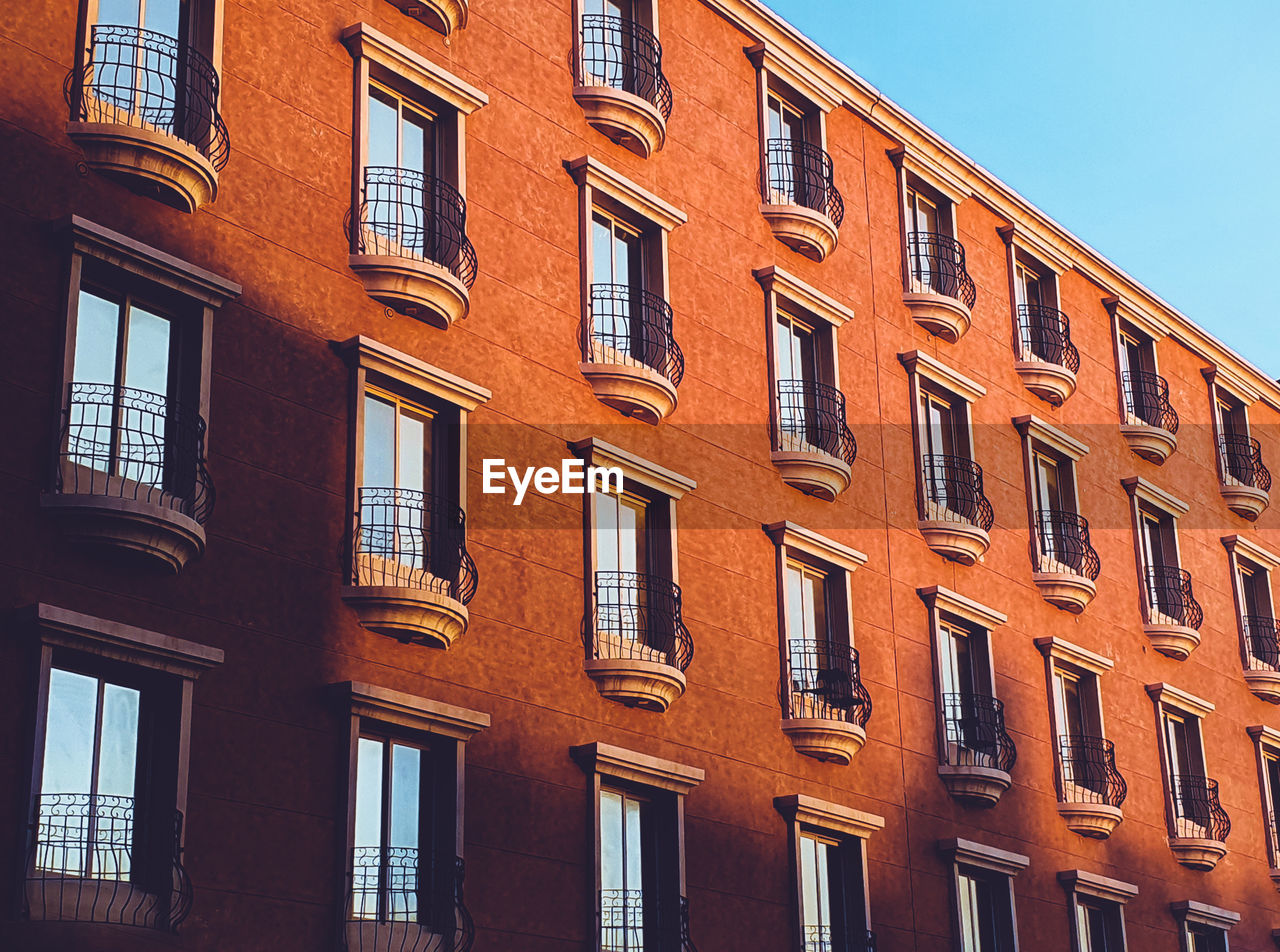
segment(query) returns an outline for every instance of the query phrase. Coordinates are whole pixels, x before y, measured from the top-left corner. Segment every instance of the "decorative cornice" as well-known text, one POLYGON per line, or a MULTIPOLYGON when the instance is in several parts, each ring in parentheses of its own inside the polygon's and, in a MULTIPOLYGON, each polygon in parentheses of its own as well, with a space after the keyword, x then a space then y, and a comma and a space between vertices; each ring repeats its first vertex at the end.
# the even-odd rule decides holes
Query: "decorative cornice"
POLYGON ((630 453, 602 440, 593 437, 584 440, 572 441, 567 444, 570 450, 590 466, 615 466, 622 469, 625 477, 662 493, 676 500, 697 487, 696 481, 630 453))
POLYGON ((809 311, 837 328, 855 317, 854 311, 831 297, 776 266, 772 265, 752 272, 755 278, 766 292, 772 292, 809 311))
POLYGON ((958 205, 970 196, 971 192, 964 182, 947 171, 945 167, 931 160, 925 154, 898 143, 885 151, 893 163, 940 193, 954 205, 958 205))
POLYGON ((1033 415, 1026 415, 1012 418, 1012 423, 1024 437, 1029 435, 1059 452, 1070 459, 1077 460, 1089 453, 1090 447, 1075 439, 1059 428, 1033 415))
POLYGON ((807 98, 824 113, 828 113, 842 104, 843 96, 800 60, 790 55, 781 47, 759 43, 744 49, 744 53, 757 70, 762 69, 788 85, 807 98))
POLYGON ((1245 729, 1253 741, 1280 753, 1280 730, 1264 725, 1254 725, 1245 729))
POLYGON ((986 394, 986 389, 970 378, 956 371, 924 352, 917 350, 898 354, 899 360, 909 374, 919 374, 945 387, 971 403, 986 394))
POLYGON ((988 869, 1011 877, 1015 876, 1030 864, 1030 858, 1024 855, 1003 850, 962 838, 951 838, 938 841, 937 846, 939 854, 949 861, 988 869))
POLYGON ((364 22, 359 22, 345 28, 341 35, 341 41, 355 59, 364 58, 411 82, 426 92, 443 100, 466 117, 488 102, 488 97, 483 91, 433 63, 414 51, 364 22))
POLYGON ((563 161, 564 168, 580 188, 586 186, 601 192, 625 206, 639 213, 667 232, 688 221, 686 213, 635 182, 592 157, 584 155, 575 159, 567 159, 563 161))
POLYGON ((598 742, 570 748, 570 755, 582 769, 618 780, 640 784, 685 795, 705 779, 705 773, 702 769, 598 742))
POLYGON ((996 228, 1004 242, 1022 250, 1053 271, 1059 276, 1072 268, 1072 261, 1050 245, 1042 240, 1033 232, 1024 227, 1020 227, 1015 223, 1007 223, 996 228))
POLYGON ((409 728, 465 742, 481 730, 491 726, 490 714, 475 711, 361 682, 348 681, 331 685, 332 689, 349 702, 351 714, 380 722, 409 728))
POLYGON ((834 833, 866 839, 884 827, 885 821, 883 817, 845 807, 835 803, 803 795, 791 795, 774 798, 775 809, 788 821, 834 833))
POLYGON ((1066 663, 1098 675, 1104 674, 1114 668, 1114 662, 1110 659, 1057 637, 1043 637, 1035 640, 1034 645, 1046 657, 1066 663))
POLYGON ((1191 900, 1185 900, 1169 903, 1169 910, 1180 921, 1201 924, 1228 931, 1241 919, 1240 914, 1223 908, 1191 900))
POLYGON ((1145 689, 1148 694, 1157 704, 1171 706, 1202 718, 1213 712, 1216 708, 1213 703, 1198 697, 1164 682, 1146 684, 1145 689))
POLYGON ((1139 893, 1138 886, 1078 869, 1059 871, 1057 878, 1067 891, 1093 897, 1123 905, 1139 893))
POLYGON ((1131 497, 1136 497, 1173 515, 1180 516, 1185 515, 1189 510, 1189 505, 1180 499, 1168 493, 1141 477, 1130 477, 1121 480, 1122 484, 1131 497))
POLYGON ((1262 398, 1258 389, 1248 382, 1238 373, 1226 366, 1213 365, 1202 368, 1201 372, 1207 383, 1211 386, 1219 386, 1240 400, 1246 407, 1262 398))
POLYGON ((1222 538, 1222 542, 1229 553, 1233 556, 1242 555, 1258 564, 1268 571, 1272 571, 1280 567, 1280 557, 1247 537, 1237 534, 1233 534, 1222 538))
POLYGON ((1006 623, 1008 619, 1007 615, 941 586, 931 586, 917 589, 917 593, 931 611, 943 611, 980 625, 985 628, 992 629, 1006 623))
POLYGON ((334 347, 352 367, 358 366, 383 375, 453 404, 470 413, 493 396, 489 390, 363 335, 359 335, 341 343, 335 343, 334 347))
POLYGON ((851 572, 859 568, 867 562, 868 558, 865 554, 791 522, 785 521, 764 525, 763 529, 775 544, 803 552, 851 572))

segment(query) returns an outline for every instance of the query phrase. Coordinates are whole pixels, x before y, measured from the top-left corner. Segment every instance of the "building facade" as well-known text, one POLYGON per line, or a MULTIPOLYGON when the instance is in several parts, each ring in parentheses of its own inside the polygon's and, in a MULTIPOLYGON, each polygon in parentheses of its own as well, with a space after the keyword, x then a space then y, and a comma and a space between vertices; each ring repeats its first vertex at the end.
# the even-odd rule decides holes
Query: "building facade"
POLYGON ((1280 458, 1280 387, 937 137, 754 0, 280 0, 83 0, 28 5, 2 35, 5 360, 0 669, 0 889, 4 948, 574 952, 1154 950, 1271 950, 1280 921, 1280 651, 1271 579, 1280 551, 1267 462, 1280 458))

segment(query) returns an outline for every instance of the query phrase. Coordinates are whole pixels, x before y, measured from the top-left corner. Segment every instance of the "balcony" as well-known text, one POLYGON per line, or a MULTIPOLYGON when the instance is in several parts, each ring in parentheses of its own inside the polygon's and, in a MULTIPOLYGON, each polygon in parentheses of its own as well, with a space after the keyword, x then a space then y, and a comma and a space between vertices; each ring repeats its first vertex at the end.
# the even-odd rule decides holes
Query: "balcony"
POLYGON ((1055 606, 1075 614, 1080 614, 1096 594, 1096 580, 1100 572, 1100 560, 1090 541, 1089 526, 1086 519, 1074 511, 1040 510, 1036 512, 1036 563, 1033 580, 1045 600, 1055 606))
POLYGON ((415 170, 390 167, 368 167, 364 169, 361 206, 351 224, 349 265, 359 276, 368 294, 391 309, 445 330, 469 313, 469 294, 477 273, 477 257, 466 231, 467 203, 453 185, 415 170))
POLYGON ((1280 818, 1274 811, 1268 811, 1265 817, 1268 846, 1268 851, 1271 880, 1278 890, 1280 890, 1280 826, 1278 822, 1280 818))
POLYGON ((1102 737, 1078 735, 1062 735, 1058 743, 1058 809, 1069 829, 1087 838, 1106 839, 1124 817, 1121 808, 1127 794, 1127 784, 1115 765, 1114 743, 1102 737))
POLYGON ((1066 315, 1055 308, 1038 305, 1019 304, 1017 308, 1019 343, 1015 369, 1027 389, 1054 406, 1060 406, 1074 393, 1080 364, 1080 354, 1070 338, 1069 321, 1066 315))
POLYGON ((1203 611, 1193 595, 1190 573, 1177 567, 1167 566, 1148 566, 1145 571, 1146 607, 1148 613, 1143 628, 1156 650, 1176 660, 1185 660, 1200 642, 1199 628, 1203 621, 1203 611))
POLYGON ((925 455, 922 459, 922 470, 924 498, 918 526, 927 545, 945 558, 966 565, 972 565, 984 556, 990 544, 989 534, 994 522, 994 512, 984 493, 982 468, 966 457, 942 455, 925 455))
POLYGON ((871 697, 861 681, 858 651, 847 644, 823 640, 790 640, 787 645, 781 680, 782 730, 799 753, 839 765, 847 765, 865 744, 865 727, 872 713, 871 697))
POLYGON ((1219 453, 1222 478, 1220 491, 1229 508, 1238 515, 1251 521, 1256 520, 1269 504, 1269 493, 1271 486, 1271 474, 1262 461, 1259 441, 1243 434, 1223 433, 1219 437, 1219 453))
POLYGON ((1242 621, 1242 631, 1245 650, 1243 654, 1244 679, 1251 692, 1261 699, 1274 704, 1280 704, 1280 632, 1275 618, 1268 616, 1243 616, 1242 621))
POLYGON ((952 797, 976 806, 993 806, 1011 783, 1010 773, 1017 759, 1016 748, 1005 727, 1003 701, 983 695, 949 693, 942 696, 943 741, 940 759, 939 774, 952 797))
POLYGON ((362 626, 402 642, 448 649, 466 631, 469 619, 466 606, 477 592, 477 570, 466 548, 465 513, 445 498, 417 491, 394 488, 359 487, 352 543, 349 582, 341 590, 341 597, 354 610, 362 626))
POLYGON ((51 492, 43 494, 40 504, 56 518, 67 536, 138 554, 176 573, 188 562, 204 553, 205 524, 213 508, 214 491, 206 466, 204 443, 205 424, 199 414, 163 395, 109 384, 72 382, 69 386, 51 492))
POLYGON ((442 33, 448 38, 455 30, 466 28, 469 12, 469 0, 390 0, 391 3, 407 15, 442 33))
POLYGON ((767 194, 760 210, 778 240, 799 253, 815 261, 822 261, 835 250, 844 214, 843 198, 833 182, 833 163, 828 153, 811 143, 789 139, 769 139, 766 144, 767 194))
POLYGON ((693 642, 682 620, 681 590, 677 584, 659 576, 625 572, 595 572, 592 612, 584 621, 585 668, 602 697, 644 709, 663 713, 685 691, 685 673, 693 657, 693 642))
POLYGON ((431 881, 428 856, 420 856, 418 848, 374 846, 354 848, 348 874, 351 902, 347 910, 344 934, 346 952, 405 952, 409 950, 469 952, 476 936, 473 921, 463 899, 464 864, 461 858, 455 859, 453 881, 438 884, 431 881), (432 895, 443 886, 451 894, 447 903, 442 896, 432 895))
POLYGON ((830 502, 851 484, 851 468, 857 453, 856 441, 846 424, 845 397, 840 390, 826 384, 805 380, 779 380, 776 385, 778 402, 771 460, 787 484, 805 493, 830 502))
POLYGON ((1169 400, 1169 388, 1166 379, 1154 373, 1126 371, 1122 373, 1122 387, 1125 410, 1125 419, 1121 426, 1121 432, 1134 453, 1153 463, 1160 464, 1177 448, 1176 436, 1179 426, 1179 419, 1169 400))
POLYGON ((585 315, 580 328, 581 362, 578 367, 600 401, 626 415, 655 425, 675 411, 677 403, 677 389, 684 375, 684 356, 673 336, 673 315, 670 305, 658 295, 625 285, 595 284, 591 286, 590 314, 585 315))
POLYGON ((140 927, 173 934, 191 911, 192 888, 181 862, 181 814, 175 812, 170 824, 143 832, 133 797, 62 793, 39 796, 26 872, 22 915, 28 920, 95 923, 140 927))
POLYGON ((971 310, 976 301, 976 288, 966 268, 964 246, 949 235, 914 231, 907 235, 909 278, 903 298, 914 320, 930 333, 950 343, 958 341, 971 326, 971 310))
POLYGON ((800 952, 877 952, 877 935, 871 930, 860 931, 855 935, 842 935, 834 931, 831 925, 816 926, 805 925, 803 932, 803 938, 800 952))
POLYGON ((670 119, 673 103, 672 90, 663 72, 661 44, 650 30, 630 19, 594 14, 583 15, 578 56, 579 72, 573 94, 589 124, 607 137, 645 159, 660 150, 665 142, 666 123, 670 119))
POLYGON ((1227 853, 1225 841, 1231 830, 1230 819, 1220 804, 1217 780, 1195 775, 1183 775, 1171 777, 1169 829, 1169 845, 1177 861, 1187 868, 1204 871, 1211 870, 1227 853))
POLYGON ((680 896, 676 906, 657 898, 649 897, 640 889, 608 889, 600 891, 597 913, 599 944, 595 947, 601 952, 643 952, 650 949, 665 952, 698 952, 691 941, 688 899, 680 896))
POLYGON ((209 61, 198 51, 171 36, 127 26, 93 25, 84 65, 70 72, 63 87, 70 111, 67 133, 83 150, 87 165, 135 190, 185 212, 192 212, 216 199, 219 173, 229 157, 229 136, 219 112, 219 76, 209 61))

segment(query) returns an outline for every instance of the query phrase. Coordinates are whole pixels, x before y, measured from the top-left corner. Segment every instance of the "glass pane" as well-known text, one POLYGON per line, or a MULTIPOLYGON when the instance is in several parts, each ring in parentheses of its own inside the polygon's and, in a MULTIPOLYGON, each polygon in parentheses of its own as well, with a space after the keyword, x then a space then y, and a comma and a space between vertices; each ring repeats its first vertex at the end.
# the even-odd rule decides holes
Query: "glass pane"
POLYGON ((367 141, 367 165, 373 167, 399 167, 397 138, 398 120, 398 107, 394 98, 378 89, 371 87, 369 91, 369 127, 367 141))
POLYGON ((625 882, 625 875, 623 863, 624 850, 623 843, 623 799, 621 795, 610 791, 602 791, 600 795, 601 827, 601 876, 602 890, 623 890, 625 882))
POLYGON ((597 569, 601 572, 619 572, 620 560, 618 531, 620 500, 616 495, 596 494, 595 499, 597 562, 597 569))
POLYGON ((170 321, 136 306, 128 310, 122 385, 133 392, 120 394, 117 426, 119 431, 119 474, 126 478, 158 486, 163 480, 166 449, 167 400, 170 335, 170 321))
POLYGON ((355 828, 354 844, 358 848, 379 846, 382 838, 382 800, 383 742, 367 738, 360 738, 358 744, 356 793, 355 828))
POLYGON ((640 889, 642 881, 641 816, 641 802, 631 798, 625 798, 625 839, 624 844, 625 866, 625 887, 630 890, 640 889))
POLYGON ((405 108, 403 115, 403 120, 401 128, 402 141, 401 152, 401 167, 422 173, 427 176, 434 176, 434 124, 427 115, 405 108))
MULTIPOLYGON (((141 21, 140 0, 98 0, 98 10, 97 23, 102 25, 139 26, 141 21)), ((156 0, 157 4, 163 0, 156 0)))
POLYGON ((137 690, 107 683, 104 688, 102 726, 99 756, 98 794, 134 798, 137 761, 139 705, 140 695, 137 690))
POLYGON ((51 672, 42 781, 42 794, 90 794, 91 786, 98 679, 54 668, 51 672))
POLYGON ((75 347, 72 378, 75 383, 115 384, 116 380, 116 359, 120 308, 118 304, 86 291, 81 291, 79 298, 75 347))
POLYGON ((391 813, 390 820, 390 846, 417 850, 419 846, 419 824, 421 797, 421 751, 416 748, 393 744, 392 753, 391 813))
POLYGON ((803 576, 801 569, 797 566, 788 564, 785 571, 786 585, 788 640, 799 640, 805 637, 805 625, 803 576))
POLYGON ((171 37, 179 37, 181 5, 181 0, 146 0, 145 9, 145 29, 171 37))
POLYGON ((156 394, 166 394, 168 387, 171 322, 165 318, 135 306, 129 309, 123 386, 156 394))
POLYGON ((978 884, 972 877, 961 873, 958 877, 958 900, 960 952, 988 952, 982 949, 980 942, 980 933, 981 911, 978 884))
POLYGON ((396 418, 396 409, 392 403, 371 394, 366 394, 364 414, 364 433, 362 486, 391 488, 395 486, 395 467, 394 462, 396 418))
POLYGON ((827 640, 827 631, 825 581, 822 576, 812 573, 805 573, 804 580, 805 589, 806 637, 813 640, 827 640))
POLYGON ((410 409, 404 409, 400 415, 400 439, 399 478, 397 488, 420 491, 428 490, 431 435, 430 431, 431 421, 429 416, 410 409))
POLYGON ((592 222, 592 283, 609 284, 616 283, 613 262, 612 221, 606 217, 595 213, 592 222))

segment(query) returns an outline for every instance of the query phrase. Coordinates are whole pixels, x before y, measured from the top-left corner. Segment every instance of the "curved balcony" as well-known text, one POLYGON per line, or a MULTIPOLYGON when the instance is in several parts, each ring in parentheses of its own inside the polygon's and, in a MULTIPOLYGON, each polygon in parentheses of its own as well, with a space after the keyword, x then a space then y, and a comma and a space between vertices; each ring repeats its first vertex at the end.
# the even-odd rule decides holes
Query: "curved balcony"
POLYGON ((1058 810, 1071 830, 1085 837, 1102 839, 1107 838, 1124 817, 1121 808, 1127 794, 1127 784, 1116 766, 1113 742, 1102 737, 1079 735, 1061 735, 1058 741, 1058 810))
POLYGON ((1039 305, 1019 304, 1017 308, 1018 330, 1018 350, 1015 369, 1028 390, 1055 406, 1059 406, 1074 393, 1080 364, 1079 351, 1071 341, 1068 316, 1055 308, 1039 305))
POLYGON ((943 743, 940 753, 939 773, 950 794, 957 799, 979 806, 993 806, 1011 783, 1010 773, 1017 759, 1016 747, 1005 726, 1003 701, 983 695, 949 693, 942 696, 943 743))
POLYGON ((651 891, 648 896, 642 889, 609 889, 600 891, 597 912, 598 949, 604 952, 642 952, 648 948, 668 952, 698 952, 690 939, 690 921, 687 897, 681 897, 674 908, 651 891))
POLYGON ((943 557, 967 565, 972 565, 984 556, 990 544, 989 532, 994 522, 994 513, 983 489, 983 474, 980 466, 967 457, 943 455, 925 455, 922 459, 923 498, 919 526, 927 545, 943 557))
POLYGON ((846 424, 845 397, 841 391, 829 385, 807 380, 778 380, 777 385, 777 411, 773 428, 773 449, 770 458, 786 483, 807 494, 829 501, 848 488, 857 451, 856 441, 846 424))
POLYGON ((469 952, 474 942, 475 927, 463 899, 464 863, 460 857, 455 859, 452 886, 452 903, 445 909, 435 908, 429 855, 421 855, 418 848, 373 846, 354 848, 348 872, 350 903, 347 909, 344 935, 346 952, 469 952))
POLYGON ((348 580, 340 595, 355 612, 362 626, 405 643, 447 648, 465 633, 469 619, 467 608, 477 589, 478 572, 466 548, 465 512, 444 497, 398 488, 359 487, 348 580))
POLYGON ((36 809, 31 849, 26 867, 22 914, 29 920, 104 923, 175 932, 191 911, 193 889, 181 862, 182 814, 175 811, 170 822, 141 829, 141 814, 132 797, 61 793, 40 795, 36 809))
POLYGON ((1126 371, 1121 374, 1122 391, 1125 409, 1125 418, 1120 430, 1134 453, 1154 463, 1161 464, 1177 447, 1176 435, 1179 427, 1179 419, 1169 400, 1169 388, 1166 379, 1154 373, 1126 371))
POLYGON ((803 931, 803 937, 799 952, 877 952, 877 935, 871 930, 860 931, 855 935, 843 934, 831 926, 825 925, 805 925, 803 931))
POLYGON ((780 693, 784 732, 798 752, 816 759, 842 765, 848 764, 866 742, 865 727, 872 713, 872 700, 860 677, 860 664, 858 651, 845 643, 825 640, 790 640, 784 657, 780 693))
POLYGON ((1199 870, 1211 870, 1227 853, 1225 841, 1231 830, 1230 818, 1220 804, 1217 781, 1203 776, 1182 775, 1171 778, 1169 829, 1169 844, 1178 862, 1189 868, 1199 870))
POLYGON ((823 261, 836 247, 845 209, 841 194, 834 184, 832 159, 827 152, 808 142, 779 138, 767 140, 766 148, 767 194, 760 210, 778 240, 799 253, 815 261, 823 261))
POLYGON ((1145 571, 1145 587, 1147 615, 1144 628, 1154 647, 1163 654, 1176 660, 1184 660, 1200 643, 1199 628, 1203 621, 1203 611, 1193 595, 1190 573, 1177 567, 1167 566, 1148 566, 1145 571))
POLYGON ((661 576, 624 572, 597 572, 594 579, 591 615, 584 620, 585 668, 602 697, 628 705, 661 712, 684 693, 685 673, 693 658, 693 641, 683 622, 680 586, 661 576))
POLYGON ((477 273, 477 256, 466 232, 467 202, 450 183, 415 170, 391 167, 365 167, 359 214, 351 220, 349 266, 359 275, 368 294, 391 309, 444 329, 468 315, 469 294, 477 273))
POLYGON ((931 334, 951 343, 958 341, 971 326, 971 311, 976 301, 976 287, 967 271, 963 244, 948 235, 924 232, 913 232, 906 235, 909 272, 903 299, 915 321, 931 334))
POLYGON ((1280 630, 1276 619, 1270 616, 1244 616, 1241 621, 1244 647, 1243 658, 1244 678, 1251 692, 1264 701, 1280 705, 1280 630))
POLYGON ((1272 480, 1269 470, 1262 462, 1259 441, 1243 434, 1223 433, 1219 435, 1219 457, 1222 477, 1220 491, 1229 508, 1237 514, 1251 521, 1255 521, 1267 507, 1272 480))
POLYGON ((1074 511, 1040 510, 1036 512, 1035 534, 1036 544, 1035 548, 1036 562, 1033 580, 1047 602, 1075 614, 1080 614, 1096 594, 1096 580, 1100 572, 1100 561, 1097 553, 1091 544, 1088 521, 1074 511))
POLYGON ((662 70, 662 47, 652 31, 631 19, 595 14, 582 15, 578 63, 578 82, 574 89, 574 97, 583 110, 588 123, 607 137, 644 158, 661 149, 665 142, 666 123, 670 118, 673 103, 672 90, 662 70))
POLYGON ((600 401, 626 415, 655 424, 669 416, 677 407, 677 389, 684 375, 684 356, 673 335, 673 314, 670 305, 660 297, 647 291, 618 284, 592 284, 589 312, 580 325, 581 362, 579 368, 600 401))
POLYGON ((219 174, 229 157, 229 136, 219 112, 219 75, 202 53, 173 37, 131 26, 93 25, 84 65, 70 72, 63 87, 70 111, 67 133, 83 150, 86 164, 134 189, 188 213, 216 199, 219 174))
POLYGON ((1280 818, 1275 811, 1268 811, 1265 816, 1270 872, 1270 877, 1276 888, 1280 890, 1280 822, 1280 818))
POLYGON ((175 572, 205 551, 205 523, 213 508, 214 491, 206 466, 204 445, 205 423, 198 413, 164 395, 110 384, 72 382, 69 386, 51 492, 42 495, 41 506, 57 518, 69 537, 137 553, 175 572))
POLYGON ((466 27, 469 15, 469 0, 390 0, 391 3, 407 15, 442 33, 447 37, 455 31, 466 27))

